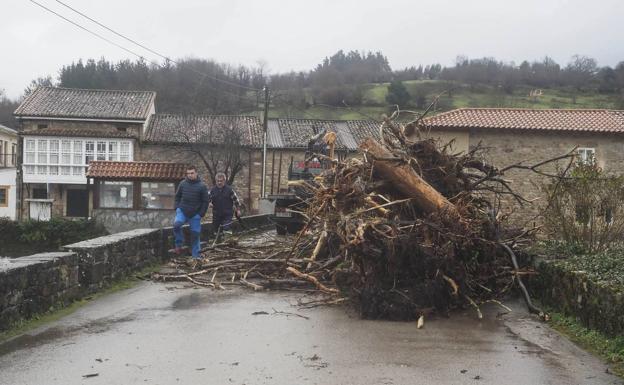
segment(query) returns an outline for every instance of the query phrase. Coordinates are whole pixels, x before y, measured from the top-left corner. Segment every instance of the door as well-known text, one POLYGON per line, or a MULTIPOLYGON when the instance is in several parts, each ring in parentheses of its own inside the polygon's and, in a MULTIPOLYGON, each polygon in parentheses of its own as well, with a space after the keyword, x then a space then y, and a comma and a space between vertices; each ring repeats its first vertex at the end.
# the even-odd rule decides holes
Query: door
POLYGON ((88 190, 66 189, 67 202, 66 206, 67 208, 66 217, 88 217, 88 205, 89 201, 88 196, 88 190))

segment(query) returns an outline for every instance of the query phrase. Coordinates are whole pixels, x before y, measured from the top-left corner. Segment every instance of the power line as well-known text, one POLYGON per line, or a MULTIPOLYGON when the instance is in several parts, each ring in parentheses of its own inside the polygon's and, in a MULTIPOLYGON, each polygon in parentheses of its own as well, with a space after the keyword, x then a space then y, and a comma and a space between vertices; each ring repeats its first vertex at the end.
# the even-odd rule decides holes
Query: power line
MULTIPOLYGON (((28 0, 31 2, 60 18, 108 43, 113 45, 141 59, 163 68, 163 66, 159 63, 154 61, 148 60, 142 55, 135 52, 87 28, 51 9, 34 0, 28 0)), ((182 64, 143 45, 111 29, 82 13, 57 0, 59 3, 100 26, 152 53, 170 62, 180 65, 182 64)), ((239 88, 258 92, 261 89, 245 86, 237 83, 222 79, 198 70, 189 65, 188 67, 191 71, 203 76, 228 85, 239 88)))
POLYGON ((52 10, 34 0, 28 0, 30 1, 38 6, 64 20, 89 33, 127 52, 133 55, 137 56, 141 59, 145 60, 146 59, 142 56, 116 43, 97 33, 90 30, 75 22, 52 10))
MULTIPOLYGON (((67 4, 59 0, 56 0, 56 2, 94 23, 103 28, 128 41, 158 56, 167 61, 169 61, 179 65, 179 63, 171 58, 156 51, 118 32, 98 21, 79 11, 67 4)), ((191 68, 191 69, 197 73, 213 79, 217 81, 237 87, 249 90, 256 91, 261 91, 260 89, 246 86, 233 82, 216 77, 191 68)))
MULTIPOLYGON (((60 18, 85 31, 119 48, 137 57, 142 60, 145 60, 152 64, 161 68, 165 68, 163 65, 155 61, 148 60, 143 56, 89 29, 43 5, 34 0, 28 0, 31 2, 60 18)), ((195 69, 191 66, 186 66, 192 71, 202 76, 202 83, 204 78, 207 77, 223 83, 234 85, 242 89, 246 89, 253 90, 257 92, 260 90, 258 89, 243 86, 235 83, 220 79, 195 69)), ((240 99, 244 97, 251 99, 250 95, 240 95, 233 92, 222 89, 217 89, 217 87, 213 85, 208 85, 220 92, 228 94, 240 99)), ((183 64, 170 60, 179 66, 183 64)))

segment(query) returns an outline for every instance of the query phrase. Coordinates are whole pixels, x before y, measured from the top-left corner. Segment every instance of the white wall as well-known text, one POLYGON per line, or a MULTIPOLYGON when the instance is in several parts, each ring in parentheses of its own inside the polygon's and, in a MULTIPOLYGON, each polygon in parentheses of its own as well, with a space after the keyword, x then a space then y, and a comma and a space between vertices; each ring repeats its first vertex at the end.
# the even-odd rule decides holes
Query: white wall
POLYGON ((16 168, 0 168, 0 186, 9 186, 8 203, 8 207, 0 207, 0 217, 9 217, 12 219, 16 219, 16 168))

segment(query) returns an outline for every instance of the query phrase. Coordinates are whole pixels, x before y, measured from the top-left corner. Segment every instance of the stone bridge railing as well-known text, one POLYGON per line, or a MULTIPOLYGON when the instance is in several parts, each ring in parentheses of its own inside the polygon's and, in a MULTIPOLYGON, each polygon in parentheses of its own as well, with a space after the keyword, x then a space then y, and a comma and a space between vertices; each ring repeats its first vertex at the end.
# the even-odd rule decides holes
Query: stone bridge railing
MULTIPOLYGON (((84 241, 64 246, 62 252, 43 253, 25 257, 0 259, 0 331, 6 330, 18 321, 44 313, 53 308, 59 308, 109 285, 115 280, 120 279, 146 267, 165 261, 168 257, 167 251, 173 246, 173 228, 167 227, 159 229, 137 229, 84 241)), ((268 227, 270 223, 266 215, 243 217, 246 228, 250 230, 268 227)), ((212 232, 211 224, 207 223, 202 226, 203 239, 212 232)), ((244 229, 237 223, 232 226, 235 232, 244 229)))

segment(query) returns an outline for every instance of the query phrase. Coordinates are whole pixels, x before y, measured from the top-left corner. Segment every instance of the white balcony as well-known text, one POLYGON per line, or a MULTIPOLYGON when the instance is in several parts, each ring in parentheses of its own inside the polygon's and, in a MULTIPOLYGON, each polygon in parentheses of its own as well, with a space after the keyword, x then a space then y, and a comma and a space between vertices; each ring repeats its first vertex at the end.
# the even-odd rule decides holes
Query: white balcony
POLYGON ((24 160, 22 170, 24 183, 87 184, 85 175, 88 164, 91 160, 133 161, 133 140, 127 140, 99 138, 65 137, 40 137, 28 136, 24 141, 24 160))

